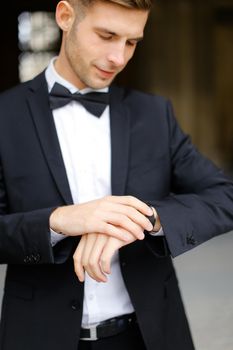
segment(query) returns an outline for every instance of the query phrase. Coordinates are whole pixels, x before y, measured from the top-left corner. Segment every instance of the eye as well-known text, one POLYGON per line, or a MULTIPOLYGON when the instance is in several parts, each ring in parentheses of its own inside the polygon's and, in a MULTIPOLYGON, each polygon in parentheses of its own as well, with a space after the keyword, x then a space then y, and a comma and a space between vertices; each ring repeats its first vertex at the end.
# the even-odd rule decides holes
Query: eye
POLYGON ((110 40, 114 37, 113 36, 112 34, 104 33, 98 33, 99 37, 104 40, 110 40))
POLYGON ((128 40, 127 43, 128 46, 136 46, 137 45, 137 41, 135 40, 128 40))

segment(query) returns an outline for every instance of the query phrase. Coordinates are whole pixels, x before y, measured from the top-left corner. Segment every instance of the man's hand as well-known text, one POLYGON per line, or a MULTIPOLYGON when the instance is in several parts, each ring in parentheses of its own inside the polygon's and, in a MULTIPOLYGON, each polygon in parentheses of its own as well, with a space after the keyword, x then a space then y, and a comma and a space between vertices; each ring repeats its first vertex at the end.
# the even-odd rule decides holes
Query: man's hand
POLYGON ((127 242, 131 241, 132 236, 136 239, 144 239, 144 230, 151 231, 152 229, 152 225, 146 217, 146 215, 152 215, 152 209, 143 202, 132 196, 105 196, 107 197, 81 204, 61 207, 54 210, 50 217, 50 228, 56 232, 60 232, 68 236, 76 236, 90 233, 94 234, 99 233, 119 239, 127 242))
POLYGON ((129 244, 135 241, 135 237, 131 235, 130 241, 126 242, 120 240, 112 237, 109 237, 103 234, 94 234, 89 234, 83 235, 75 252, 73 257, 74 261, 74 266, 75 272, 81 282, 83 282, 85 278, 85 270, 88 274, 88 275, 98 282, 107 282, 107 278, 106 274, 111 274, 111 261, 113 256, 116 251, 125 245, 129 244))
POLYGON ((105 245, 108 239, 108 236, 101 234, 97 234, 94 233, 90 234, 83 235, 73 256, 74 262, 74 266, 75 272, 81 282, 83 282, 85 278, 85 271, 94 279, 99 282, 106 282, 107 279, 101 268, 100 262, 100 258, 105 245))

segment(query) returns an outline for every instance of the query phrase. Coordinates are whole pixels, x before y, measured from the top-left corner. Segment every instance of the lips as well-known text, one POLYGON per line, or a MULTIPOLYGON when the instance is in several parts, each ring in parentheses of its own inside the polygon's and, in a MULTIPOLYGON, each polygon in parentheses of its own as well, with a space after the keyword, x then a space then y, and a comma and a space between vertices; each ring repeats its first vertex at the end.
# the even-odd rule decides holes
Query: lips
POLYGON ((114 76, 115 72, 116 71, 107 71, 102 69, 98 67, 96 67, 97 69, 103 77, 108 78, 110 78, 114 76))

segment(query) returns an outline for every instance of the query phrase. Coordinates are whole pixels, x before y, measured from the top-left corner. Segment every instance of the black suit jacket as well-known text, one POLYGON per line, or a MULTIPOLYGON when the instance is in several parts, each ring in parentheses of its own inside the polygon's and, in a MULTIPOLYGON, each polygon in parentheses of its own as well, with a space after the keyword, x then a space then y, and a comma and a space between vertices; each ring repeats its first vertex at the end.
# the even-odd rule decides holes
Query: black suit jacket
MULTIPOLYGON (((135 91, 112 87, 110 108, 112 165, 112 194, 117 195, 131 195, 152 203, 158 211, 166 238, 158 238, 147 236, 144 241, 139 241, 120 249, 120 262, 124 280, 137 314, 138 320, 148 350, 193 349, 192 343, 170 255, 176 256, 221 233, 228 231, 233 228, 233 185, 211 162, 199 154, 188 138, 180 129, 174 117, 170 103, 161 97, 145 94, 135 91)), ((76 277, 73 270, 72 254, 80 238, 67 238, 51 249, 48 219, 52 210, 58 206, 73 203, 51 111, 49 107, 47 86, 43 73, 34 79, 2 94, 0 100, 0 262, 8 264, 2 312, 0 344, 1 350, 77 350, 78 339, 82 314, 83 286, 76 277)))

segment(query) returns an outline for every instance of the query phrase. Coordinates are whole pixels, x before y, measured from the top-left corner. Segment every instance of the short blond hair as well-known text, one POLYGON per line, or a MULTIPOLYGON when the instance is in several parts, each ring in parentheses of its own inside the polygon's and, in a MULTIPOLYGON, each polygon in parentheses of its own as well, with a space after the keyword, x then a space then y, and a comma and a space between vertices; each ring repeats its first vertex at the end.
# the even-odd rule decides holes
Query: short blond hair
POLYGON ((111 3, 120 5, 124 7, 129 8, 143 10, 149 11, 150 10, 152 6, 153 0, 68 0, 71 4, 73 6, 78 6, 79 4, 82 6, 87 8, 88 7, 94 3, 96 1, 108 2, 111 3))

